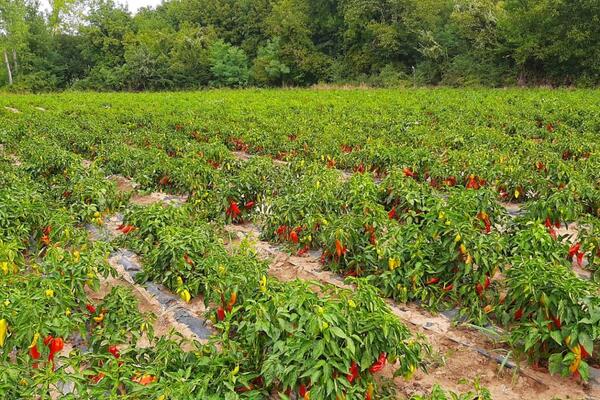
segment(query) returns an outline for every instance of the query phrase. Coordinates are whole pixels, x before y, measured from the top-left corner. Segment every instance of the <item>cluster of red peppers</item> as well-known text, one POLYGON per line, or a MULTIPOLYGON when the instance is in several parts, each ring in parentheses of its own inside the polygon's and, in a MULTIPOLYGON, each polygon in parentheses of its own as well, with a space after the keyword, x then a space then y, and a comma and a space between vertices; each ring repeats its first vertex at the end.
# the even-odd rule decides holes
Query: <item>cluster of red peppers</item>
MULTIPOLYGON (((55 369, 54 360, 55 354, 63 350, 64 346, 64 342, 62 338, 59 337, 55 338, 49 334, 43 341, 44 345, 49 348, 49 352, 48 361, 52 364, 53 370, 55 369)), ((39 359, 40 355, 39 351, 37 349, 37 342, 30 350, 30 354, 34 360, 39 359)), ((37 368, 37 363, 34 363, 34 368, 37 368)))
POLYGON ((568 255, 568 259, 571 260, 575 257, 576 257, 578 265, 581 266, 583 265, 583 259, 585 255, 585 253, 579 249, 581 249, 581 243, 575 243, 570 247, 568 255))
POLYGON ((122 224, 117 227, 117 230, 124 234, 128 234, 134 230, 136 229, 136 227, 132 225, 126 224, 122 224))
MULTIPOLYGON (((226 215, 232 219, 234 221, 238 219, 242 212, 240 206, 237 201, 230 200, 229 206, 226 210, 226 215)), ((250 210, 254 207, 255 203, 254 201, 249 201, 242 205, 246 210, 250 210)))
POLYGON ((280 225, 275 232, 280 239, 285 241, 289 241, 294 244, 299 244, 299 238, 298 234, 302 231, 302 227, 291 228, 286 225, 280 225))
POLYGON ((484 186, 487 182, 485 180, 473 174, 470 174, 467 180, 466 186, 465 184, 466 189, 470 189, 477 190, 484 186))
POLYGON ((231 141, 237 151, 240 151, 247 152, 249 148, 249 145, 245 143, 243 139, 239 138, 232 138, 231 141))

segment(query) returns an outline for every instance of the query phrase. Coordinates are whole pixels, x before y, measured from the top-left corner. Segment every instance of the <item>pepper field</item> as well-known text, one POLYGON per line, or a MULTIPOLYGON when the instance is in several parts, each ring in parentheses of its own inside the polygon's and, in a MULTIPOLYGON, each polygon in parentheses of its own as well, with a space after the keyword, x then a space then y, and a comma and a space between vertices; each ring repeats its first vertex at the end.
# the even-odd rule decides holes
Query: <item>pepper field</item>
POLYGON ((588 90, 464 90, 442 89, 388 90, 215 90, 200 92, 126 94, 75 93, 0 96, 0 399, 348 399, 600 399, 600 91, 588 90))

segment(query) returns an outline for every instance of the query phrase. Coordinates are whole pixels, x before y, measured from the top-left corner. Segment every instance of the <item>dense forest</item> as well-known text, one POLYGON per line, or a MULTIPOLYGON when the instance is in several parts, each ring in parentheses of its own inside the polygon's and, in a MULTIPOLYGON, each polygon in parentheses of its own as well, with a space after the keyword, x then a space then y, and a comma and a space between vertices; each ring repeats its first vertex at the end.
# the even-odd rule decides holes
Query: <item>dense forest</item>
POLYGON ((113 90, 145 90, 192 89, 210 86, 303 86, 318 83, 363 83, 375 86, 434 85, 464 86, 555 85, 595 86, 600 82, 600 2, 596 0, 181 0, 166 0, 157 8, 144 8, 134 15, 112 0, 50 0, 50 11, 44 11, 36 0, 0 0, 0 85, 15 91, 39 91, 68 89, 113 90))

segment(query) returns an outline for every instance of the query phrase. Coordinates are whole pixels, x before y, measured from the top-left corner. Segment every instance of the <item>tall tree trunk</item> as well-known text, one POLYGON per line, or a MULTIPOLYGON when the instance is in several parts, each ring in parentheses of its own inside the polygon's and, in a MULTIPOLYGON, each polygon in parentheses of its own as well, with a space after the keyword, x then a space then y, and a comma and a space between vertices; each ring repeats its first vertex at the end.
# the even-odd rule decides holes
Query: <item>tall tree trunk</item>
POLYGON ((4 59, 6 64, 7 70, 8 75, 9 85, 13 85, 13 81, 12 74, 8 57, 7 52, 8 51, 4 50, 4 59))
POLYGON ((15 49, 12 50, 13 56, 14 74, 17 75, 19 67, 18 69, 17 53, 15 49))

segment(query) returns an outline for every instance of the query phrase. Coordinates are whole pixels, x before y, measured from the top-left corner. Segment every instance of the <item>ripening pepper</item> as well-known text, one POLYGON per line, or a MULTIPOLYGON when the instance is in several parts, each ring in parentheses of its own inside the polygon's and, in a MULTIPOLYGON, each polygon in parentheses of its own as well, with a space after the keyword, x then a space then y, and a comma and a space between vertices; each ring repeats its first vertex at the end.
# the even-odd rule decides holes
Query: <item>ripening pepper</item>
POLYGON ((373 383, 369 383, 369 385, 368 385, 365 397, 365 400, 373 400, 374 388, 374 387, 373 383))
POLYGON ((231 296, 227 305, 227 311, 229 311, 230 312, 232 310, 233 306, 236 302, 237 298, 237 292, 233 292, 231 295, 231 296))

